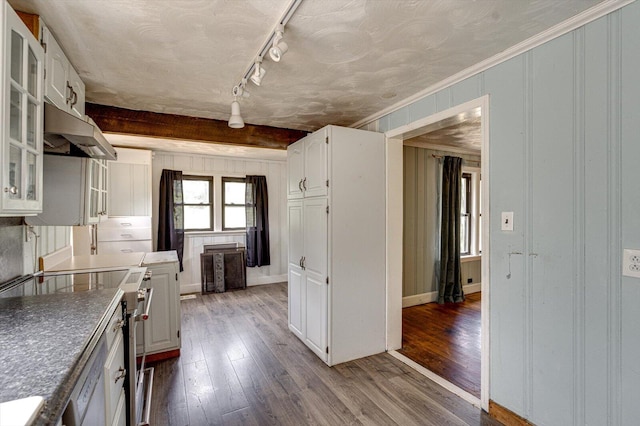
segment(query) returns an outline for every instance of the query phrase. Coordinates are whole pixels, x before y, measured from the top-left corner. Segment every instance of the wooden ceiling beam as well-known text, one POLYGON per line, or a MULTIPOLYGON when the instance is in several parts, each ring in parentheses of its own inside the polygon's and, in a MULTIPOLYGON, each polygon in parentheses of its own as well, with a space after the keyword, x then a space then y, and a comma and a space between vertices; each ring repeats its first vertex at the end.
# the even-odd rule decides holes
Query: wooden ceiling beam
POLYGON ((305 131, 247 124, 241 129, 230 129, 226 121, 170 114, 131 110, 123 108, 90 103, 85 103, 85 113, 94 120, 100 129, 105 132, 182 140, 187 140, 275 149, 285 149, 291 144, 307 135, 305 131))

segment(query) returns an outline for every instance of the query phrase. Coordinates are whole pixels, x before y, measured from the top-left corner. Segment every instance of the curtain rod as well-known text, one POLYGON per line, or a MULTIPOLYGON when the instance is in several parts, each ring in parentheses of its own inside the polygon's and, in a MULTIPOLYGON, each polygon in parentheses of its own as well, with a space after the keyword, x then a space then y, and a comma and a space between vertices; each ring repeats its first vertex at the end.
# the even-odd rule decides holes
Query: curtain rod
MULTIPOLYGON (((461 157, 462 158, 462 162, 467 163, 472 163, 481 164, 481 161, 477 160, 468 160, 461 157)), ((442 159, 446 156, 434 154, 431 154, 432 157, 436 159, 442 159)))

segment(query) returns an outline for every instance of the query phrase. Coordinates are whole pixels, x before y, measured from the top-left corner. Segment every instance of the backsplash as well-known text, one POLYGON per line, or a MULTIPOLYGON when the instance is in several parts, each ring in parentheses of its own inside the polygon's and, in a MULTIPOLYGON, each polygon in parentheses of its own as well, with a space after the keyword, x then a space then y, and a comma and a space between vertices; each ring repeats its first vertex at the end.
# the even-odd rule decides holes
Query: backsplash
POLYGON ((4 282, 19 276, 23 275, 24 268, 23 259, 23 226, 21 217, 14 217, 10 218, 0 218, 0 283, 4 282))

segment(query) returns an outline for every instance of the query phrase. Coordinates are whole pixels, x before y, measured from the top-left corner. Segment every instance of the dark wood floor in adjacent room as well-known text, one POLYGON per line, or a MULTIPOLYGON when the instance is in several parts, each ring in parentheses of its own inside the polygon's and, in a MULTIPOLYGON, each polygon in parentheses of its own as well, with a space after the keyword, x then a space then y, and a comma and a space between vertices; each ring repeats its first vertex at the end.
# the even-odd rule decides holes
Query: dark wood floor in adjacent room
POLYGON ((461 303, 438 304, 432 303, 410 307, 403 309, 403 348, 399 352, 424 367, 477 397, 480 398, 481 352, 481 292, 465 295, 466 300, 461 303))
POLYGON ((283 425, 493 425, 499 424, 474 407, 403 364, 388 354, 382 354, 328 368, 287 329, 287 285, 282 283, 252 287, 242 291, 204 295, 182 302, 182 353, 180 358, 156 363, 152 405, 152 425, 283 425))

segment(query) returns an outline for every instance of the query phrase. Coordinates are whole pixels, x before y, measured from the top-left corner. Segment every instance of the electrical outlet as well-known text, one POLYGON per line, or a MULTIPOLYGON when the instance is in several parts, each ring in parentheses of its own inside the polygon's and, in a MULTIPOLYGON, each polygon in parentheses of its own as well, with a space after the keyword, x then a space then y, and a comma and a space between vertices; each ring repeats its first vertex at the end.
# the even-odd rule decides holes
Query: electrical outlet
POLYGON ((623 270, 622 272, 624 276, 635 277, 640 278, 640 250, 628 249, 623 249, 623 270))

